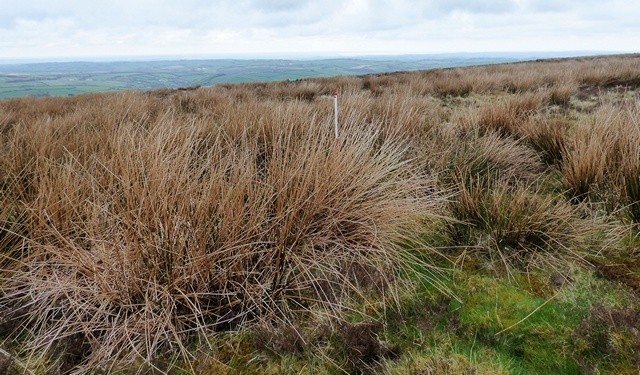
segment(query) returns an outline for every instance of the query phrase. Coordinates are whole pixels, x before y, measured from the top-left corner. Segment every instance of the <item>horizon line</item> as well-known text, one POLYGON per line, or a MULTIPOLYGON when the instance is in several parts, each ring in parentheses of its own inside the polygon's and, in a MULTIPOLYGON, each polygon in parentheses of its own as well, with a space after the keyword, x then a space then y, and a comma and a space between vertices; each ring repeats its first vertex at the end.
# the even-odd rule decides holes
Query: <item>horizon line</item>
POLYGON ((450 57, 459 56, 490 57, 494 58, 499 57, 542 58, 591 56, 606 55, 631 54, 638 52, 623 51, 578 50, 551 51, 534 50, 530 51, 508 51, 458 52, 410 53, 404 53, 356 52, 352 53, 338 52, 325 52, 313 53, 301 52, 251 53, 190 54, 144 55, 114 55, 92 56, 60 56, 38 57, 18 57, 0 58, 0 65, 15 65, 39 63, 106 62, 178 61, 183 60, 308 60, 340 58, 354 58, 433 57, 450 57))

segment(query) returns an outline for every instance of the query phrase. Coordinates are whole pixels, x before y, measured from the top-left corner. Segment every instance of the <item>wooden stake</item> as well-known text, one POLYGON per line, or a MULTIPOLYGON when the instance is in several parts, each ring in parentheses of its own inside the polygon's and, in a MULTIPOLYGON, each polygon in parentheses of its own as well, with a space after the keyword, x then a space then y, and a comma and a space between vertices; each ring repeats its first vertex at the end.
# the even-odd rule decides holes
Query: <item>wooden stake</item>
POLYGON ((335 137, 337 143, 339 136, 338 116, 338 102, 337 100, 338 96, 338 92, 336 91, 335 90, 333 94, 334 98, 334 112, 335 116, 334 120, 335 126, 335 137))

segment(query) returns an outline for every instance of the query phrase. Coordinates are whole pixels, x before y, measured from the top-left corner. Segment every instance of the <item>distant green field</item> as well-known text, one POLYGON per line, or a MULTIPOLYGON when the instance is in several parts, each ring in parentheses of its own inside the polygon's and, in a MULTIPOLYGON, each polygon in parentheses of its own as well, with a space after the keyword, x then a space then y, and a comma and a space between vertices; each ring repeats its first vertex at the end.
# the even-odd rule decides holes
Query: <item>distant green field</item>
POLYGON ((0 65, 0 99, 4 99, 28 96, 65 96, 93 92, 134 89, 144 90, 166 87, 172 88, 199 85, 207 86, 222 83, 234 83, 258 81, 267 81, 348 75, 356 75, 407 70, 417 70, 510 62, 518 59, 503 57, 451 57, 429 58, 391 57, 387 59, 373 58, 346 58, 311 60, 291 60, 269 59, 241 60, 222 59, 210 60, 142 61, 110 62, 72 62, 50 63, 14 64, 0 65))

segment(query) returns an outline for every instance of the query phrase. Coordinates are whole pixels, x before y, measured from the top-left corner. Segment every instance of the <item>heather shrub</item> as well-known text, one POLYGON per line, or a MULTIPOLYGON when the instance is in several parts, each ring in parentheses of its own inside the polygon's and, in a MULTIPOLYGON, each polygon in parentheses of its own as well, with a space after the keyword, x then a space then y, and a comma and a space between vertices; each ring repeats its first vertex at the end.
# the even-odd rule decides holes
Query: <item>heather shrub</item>
MULTIPOLYGON (((609 365, 615 366, 625 362, 635 366, 629 371, 635 371, 640 364, 640 320, 637 309, 631 307, 619 308, 613 308, 599 302, 589 312, 571 334, 571 340, 572 350, 583 371, 590 373, 598 373, 600 368, 609 365), (599 358, 604 358, 606 362, 600 362, 599 358)), ((623 372, 627 372, 619 368, 623 372)))

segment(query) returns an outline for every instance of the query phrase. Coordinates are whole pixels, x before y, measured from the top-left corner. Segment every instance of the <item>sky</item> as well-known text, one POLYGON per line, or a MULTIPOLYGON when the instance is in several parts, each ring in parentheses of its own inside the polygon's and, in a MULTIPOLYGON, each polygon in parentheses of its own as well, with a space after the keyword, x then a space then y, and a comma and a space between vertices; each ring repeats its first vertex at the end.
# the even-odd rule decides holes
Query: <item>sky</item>
POLYGON ((420 54, 475 52, 582 51, 637 52, 640 44, 640 1, 632 0, 324 0, 106 0, 99 1, 75 0, 0 0, 0 59, 34 59, 86 57, 166 56, 238 56, 304 54, 317 55, 353 55, 420 54))

